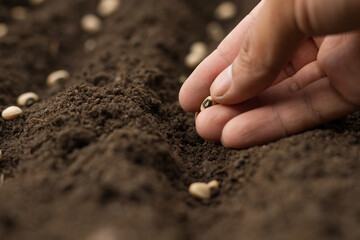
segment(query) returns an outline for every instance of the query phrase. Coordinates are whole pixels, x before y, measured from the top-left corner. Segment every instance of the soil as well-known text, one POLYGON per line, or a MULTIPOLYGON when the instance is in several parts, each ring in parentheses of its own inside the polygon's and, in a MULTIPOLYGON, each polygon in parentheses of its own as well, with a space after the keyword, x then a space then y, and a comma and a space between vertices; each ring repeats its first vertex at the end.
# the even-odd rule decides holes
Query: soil
MULTIPOLYGON (((24 0, 3 0, 0 4, 0 21, 9 24, 9 34, 0 41, 0 111, 16 102, 17 95, 31 90, 39 94, 41 101, 24 110, 24 114, 12 121, 0 120, 0 148, 3 152, 0 169, 5 176, 4 184, 0 188, 0 239, 83 239, 87 240, 140 239, 185 239, 189 240, 242 239, 360 239, 360 147, 360 113, 355 114, 312 130, 268 144, 241 150, 225 149, 220 144, 204 141, 197 135, 192 114, 185 113, 179 106, 177 96, 181 83, 178 78, 191 72, 182 64, 192 42, 199 40, 206 41, 213 49, 217 44, 207 37, 205 27, 213 18, 214 10, 220 0, 123 0, 121 7, 115 14, 103 20, 103 28, 99 34, 91 35, 80 30, 79 21, 84 14, 96 12, 97 0, 49 0, 39 6, 31 6, 24 0), (220 180, 221 188, 209 201, 200 201, 192 198, 186 189, 193 181, 208 181, 213 179, 220 180), (50 87, 45 85, 47 75, 57 69, 67 69, 71 74, 71 78, 60 86, 50 87), (28 9, 27 19, 22 21, 11 20, 10 8, 20 5, 28 9), (90 38, 98 42, 95 51, 88 53, 84 51, 84 42, 90 38)), ((229 31, 254 5, 255 1, 237 0, 240 15, 235 19, 220 23, 229 31)))

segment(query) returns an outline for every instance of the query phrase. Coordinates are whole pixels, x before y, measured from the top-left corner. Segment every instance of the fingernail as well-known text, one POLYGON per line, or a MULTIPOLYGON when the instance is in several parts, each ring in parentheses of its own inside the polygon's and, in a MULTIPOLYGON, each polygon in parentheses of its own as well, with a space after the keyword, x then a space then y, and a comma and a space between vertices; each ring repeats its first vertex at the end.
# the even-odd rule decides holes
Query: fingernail
POLYGON ((223 96, 231 86, 232 82, 232 65, 228 66, 223 72, 221 72, 212 84, 210 90, 212 96, 219 97, 223 96))

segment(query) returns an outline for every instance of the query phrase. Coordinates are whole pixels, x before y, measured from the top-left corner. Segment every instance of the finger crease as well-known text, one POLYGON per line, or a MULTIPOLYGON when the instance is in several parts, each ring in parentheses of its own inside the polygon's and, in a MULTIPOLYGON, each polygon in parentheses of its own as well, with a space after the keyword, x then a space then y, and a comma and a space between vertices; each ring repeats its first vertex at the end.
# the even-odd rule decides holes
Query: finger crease
POLYGON ((278 111, 277 106, 275 103, 272 107, 272 110, 275 117, 277 119, 281 126, 281 129, 283 129, 283 134, 284 138, 285 136, 289 136, 290 134, 289 129, 288 131, 287 127, 283 121, 283 120, 278 111))
POLYGON ((287 82, 288 90, 289 88, 290 93, 294 93, 300 91, 302 89, 298 82, 292 77, 290 77, 287 82))
POLYGON ((304 97, 305 103, 307 107, 307 108, 310 112, 315 118, 318 122, 319 125, 324 124, 326 122, 323 118, 320 112, 314 108, 314 107, 311 100, 310 95, 305 92, 303 95, 304 97))

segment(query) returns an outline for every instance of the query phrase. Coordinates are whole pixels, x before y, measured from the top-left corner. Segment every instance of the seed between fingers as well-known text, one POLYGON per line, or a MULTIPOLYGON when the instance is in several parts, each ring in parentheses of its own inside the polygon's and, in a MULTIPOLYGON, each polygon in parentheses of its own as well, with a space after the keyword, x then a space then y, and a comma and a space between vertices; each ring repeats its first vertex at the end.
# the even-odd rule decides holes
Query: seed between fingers
POLYGON ((205 109, 218 104, 219 103, 215 102, 211 96, 208 96, 202 103, 200 109, 201 111, 205 110, 205 109))

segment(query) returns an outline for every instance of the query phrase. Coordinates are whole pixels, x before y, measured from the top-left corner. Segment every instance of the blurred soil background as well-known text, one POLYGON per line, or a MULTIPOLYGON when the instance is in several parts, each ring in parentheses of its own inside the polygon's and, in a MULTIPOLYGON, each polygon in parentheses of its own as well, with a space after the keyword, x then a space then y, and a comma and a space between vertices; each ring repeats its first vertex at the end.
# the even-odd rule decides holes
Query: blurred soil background
MULTIPOLYGON (((242 150, 225 149, 220 144, 204 141, 197 135, 192 114, 187 114, 180 108, 177 97, 181 84, 179 77, 190 73, 183 62, 192 42, 203 40, 213 49, 218 43, 210 39, 206 32, 207 23, 214 21, 214 10, 221 0, 123 0, 117 12, 103 20, 101 32, 89 35, 80 28, 80 19, 86 14, 96 14, 97 0, 49 0, 36 7, 23 0, 0 0, 0 22, 8 24, 9 33, 0 40, 0 111, 16 103, 16 98, 24 92, 33 91, 40 95, 41 101, 28 108, 23 108, 24 114, 12 121, 0 120, 0 148, 3 154, 0 164, 0 172, 6 177, 0 189, 0 240, 76 239, 80 240, 150 239, 165 240, 173 239, 196 240, 236 239, 360 239, 360 115, 356 114, 318 128, 265 145, 242 150), (220 191, 208 201, 194 200, 188 193, 188 185, 196 181, 208 181, 216 178, 221 184, 220 191), (67 69, 72 76, 60 86, 46 86, 46 76, 57 69, 67 69), (14 6, 24 6, 28 12, 25 20, 14 20, 10 13, 14 6), (96 48, 90 52, 84 51, 84 44, 90 38, 96 42, 96 48)), ((220 23, 228 33, 257 2, 236 0, 239 12, 238 17, 220 23)))

